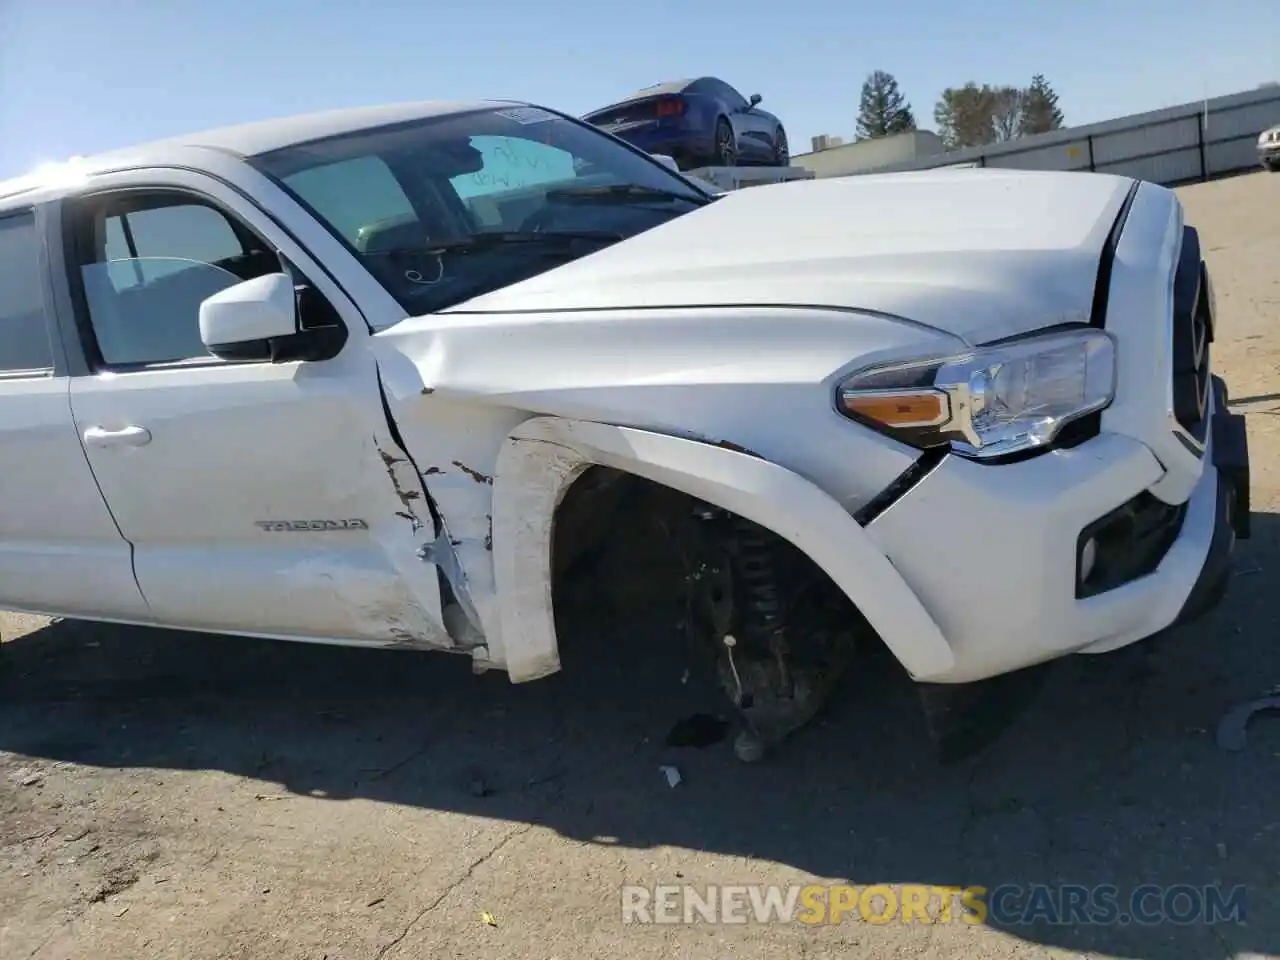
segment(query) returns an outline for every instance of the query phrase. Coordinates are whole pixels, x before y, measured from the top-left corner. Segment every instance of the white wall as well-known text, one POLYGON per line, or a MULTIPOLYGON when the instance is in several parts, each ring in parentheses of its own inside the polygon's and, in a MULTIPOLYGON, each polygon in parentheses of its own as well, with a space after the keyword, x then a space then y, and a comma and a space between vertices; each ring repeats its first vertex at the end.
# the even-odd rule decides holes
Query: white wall
POLYGON ((811 170, 818 177, 833 177, 865 172, 882 167, 914 160, 943 152, 942 142, 934 133, 927 131, 914 132, 848 143, 825 150, 792 156, 791 165, 811 170))

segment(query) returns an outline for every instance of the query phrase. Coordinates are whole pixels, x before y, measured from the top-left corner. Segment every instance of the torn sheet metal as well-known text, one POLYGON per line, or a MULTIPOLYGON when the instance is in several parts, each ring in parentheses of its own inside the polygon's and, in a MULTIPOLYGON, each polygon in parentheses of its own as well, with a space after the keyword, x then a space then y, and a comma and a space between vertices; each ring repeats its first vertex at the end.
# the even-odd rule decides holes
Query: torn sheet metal
MULTIPOLYGON (((418 551, 419 558, 438 567, 452 588, 456 598, 478 639, 475 644, 483 643, 484 637, 482 622, 471 596, 466 573, 460 564, 452 542, 446 528, 434 541, 422 545, 418 551)), ((465 643, 464 637, 454 635, 460 643, 465 643)))

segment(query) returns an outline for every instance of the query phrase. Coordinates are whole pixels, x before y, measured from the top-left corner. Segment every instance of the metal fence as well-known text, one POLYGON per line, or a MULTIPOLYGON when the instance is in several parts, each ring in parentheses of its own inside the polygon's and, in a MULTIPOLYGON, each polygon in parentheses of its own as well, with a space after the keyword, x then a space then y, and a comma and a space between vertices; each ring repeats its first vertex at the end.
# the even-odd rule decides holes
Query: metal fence
POLYGON ((866 172, 888 172, 956 166, 971 166, 1039 170, 1092 171, 1125 175, 1170 186, 1257 168, 1256 139, 1260 132, 1280 122, 1280 87, 1263 88, 1083 126, 919 158, 866 172))

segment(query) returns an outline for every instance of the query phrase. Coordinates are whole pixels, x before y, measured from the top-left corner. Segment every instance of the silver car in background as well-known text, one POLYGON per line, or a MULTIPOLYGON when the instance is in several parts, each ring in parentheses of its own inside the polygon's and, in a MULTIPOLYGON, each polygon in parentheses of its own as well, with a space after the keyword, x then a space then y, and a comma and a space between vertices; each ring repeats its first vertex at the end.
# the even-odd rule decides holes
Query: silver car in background
POLYGON ((1257 148, 1259 160, 1262 166, 1269 171, 1274 172, 1280 169, 1280 123, 1260 133, 1257 142, 1257 148))

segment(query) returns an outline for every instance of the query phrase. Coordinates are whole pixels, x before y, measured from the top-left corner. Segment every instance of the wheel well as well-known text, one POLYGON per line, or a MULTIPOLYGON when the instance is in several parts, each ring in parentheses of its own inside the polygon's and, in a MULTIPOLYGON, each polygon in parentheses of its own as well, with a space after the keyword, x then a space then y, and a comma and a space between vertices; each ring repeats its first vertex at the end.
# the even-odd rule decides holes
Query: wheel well
POLYGON ((552 602, 562 654, 571 661, 574 638, 599 635, 603 626, 626 623, 636 616, 670 612, 670 623, 680 625, 695 659, 710 670, 754 729, 766 740, 780 739, 812 717, 843 672, 855 647, 883 645, 856 606, 799 548, 760 525, 661 484, 613 468, 593 466, 576 479, 562 499, 554 519, 551 542, 552 602))
POLYGON ((683 572, 675 545, 662 533, 664 527, 691 513, 696 503, 692 497, 654 482, 610 467, 592 466, 576 479, 566 492, 556 512, 553 525, 551 556, 553 604, 559 630, 561 617, 589 613, 596 615, 644 600, 672 599, 678 593, 683 572), (624 564, 627 576, 616 576, 624 564))

